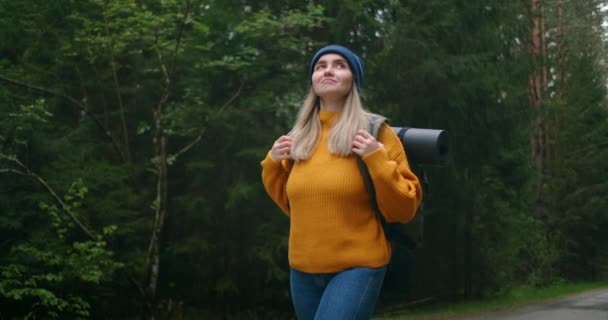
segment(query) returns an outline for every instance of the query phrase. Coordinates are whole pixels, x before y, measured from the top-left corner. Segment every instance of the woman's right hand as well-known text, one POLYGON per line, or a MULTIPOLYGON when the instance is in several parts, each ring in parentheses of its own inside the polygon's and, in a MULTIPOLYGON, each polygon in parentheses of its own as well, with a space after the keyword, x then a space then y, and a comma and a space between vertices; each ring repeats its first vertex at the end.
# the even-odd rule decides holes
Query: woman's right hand
POLYGON ((292 137, 285 135, 283 135, 275 141, 270 153, 271 159, 276 162, 287 159, 292 159, 291 153, 292 137))

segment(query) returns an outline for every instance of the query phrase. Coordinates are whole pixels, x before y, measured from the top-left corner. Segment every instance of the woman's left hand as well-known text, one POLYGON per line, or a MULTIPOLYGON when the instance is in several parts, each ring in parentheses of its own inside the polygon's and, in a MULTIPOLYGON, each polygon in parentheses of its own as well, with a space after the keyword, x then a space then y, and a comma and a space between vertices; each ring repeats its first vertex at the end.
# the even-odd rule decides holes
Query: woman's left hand
POLYGON ((361 157, 365 157, 365 156, 381 147, 385 146, 376 140, 368 131, 364 130, 359 130, 357 133, 353 142, 353 152, 361 157))

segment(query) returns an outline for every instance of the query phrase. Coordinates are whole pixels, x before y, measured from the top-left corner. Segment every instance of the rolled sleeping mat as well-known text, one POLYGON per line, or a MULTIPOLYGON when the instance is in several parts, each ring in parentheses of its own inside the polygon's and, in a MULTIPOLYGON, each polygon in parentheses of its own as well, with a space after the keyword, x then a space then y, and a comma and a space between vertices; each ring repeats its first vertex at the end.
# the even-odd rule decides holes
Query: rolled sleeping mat
POLYGON ((410 164, 425 165, 445 165, 449 160, 450 154, 448 136, 448 132, 440 129, 430 129, 403 127, 391 127, 400 139, 405 147, 406 153, 410 164))

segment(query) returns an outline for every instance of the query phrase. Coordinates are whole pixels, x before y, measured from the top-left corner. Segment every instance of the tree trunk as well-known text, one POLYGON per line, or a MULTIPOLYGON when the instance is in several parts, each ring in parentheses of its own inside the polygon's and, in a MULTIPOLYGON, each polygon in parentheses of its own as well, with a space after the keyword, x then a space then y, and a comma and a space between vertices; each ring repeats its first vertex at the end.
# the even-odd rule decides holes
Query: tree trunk
MULTIPOLYGON (((472 294, 473 286, 473 259, 472 250, 473 246, 472 241, 472 236, 473 210, 469 209, 465 211, 464 230, 464 251, 463 255, 464 263, 464 290, 463 294, 464 298, 470 298, 472 294)), ((471 179, 468 169, 464 172, 464 176, 467 181, 471 179)))
POLYGON ((532 38, 532 53, 535 59, 535 67, 533 72, 529 78, 529 97, 531 106, 533 109, 531 113, 531 135, 530 139, 532 164, 536 172, 536 177, 534 185, 534 207, 537 214, 542 210, 542 205, 541 198, 545 175, 547 156, 549 150, 548 146, 549 134, 548 127, 546 123, 547 112, 543 109, 546 97, 547 79, 545 29, 543 13, 543 2, 539 0, 531 0, 532 38))
MULTIPOLYGON (((161 119, 163 111, 163 108, 169 97, 170 93, 172 75, 175 69, 175 65, 181 42, 182 33, 186 22, 190 14, 192 7, 190 2, 188 2, 186 8, 178 33, 172 57, 172 64, 168 69, 161 52, 157 47, 156 51, 159 64, 164 80, 164 88, 157 106, 153 110, 153 116, 155 123, 155 133, 153 141, 156 153, 157 183, 157 192, 154 206, 155 210, 154 223, 147 254, 146 265, 147 274, 144 292, 144 302, 143 319, 154 320, 156 317, 156 300, 158 289, 158 282, 160 270, 160 258, 163 229, 167 214, 168 185, 167 142, 167 137, 163 131, 161 119)), ((197 142, 200 141, 200 135, 190 146, 180 151, 180 154, 186 151, 197 142)))
POLYGON ((167 184, 168 180, 167 171, 167 155, 166 150, 167 140, 165 136, 161 135, 157 135, 154 139, 158 157, 157 170, 157 194, 154 205, 155 209, 154 224, 148 250, 146 262, 147 271, 146 284, 144 291, 144 306, 143 319, 154 320, 155 316, 157 288, 160 268, 160 248, 164 224, 167 212, 167 184))

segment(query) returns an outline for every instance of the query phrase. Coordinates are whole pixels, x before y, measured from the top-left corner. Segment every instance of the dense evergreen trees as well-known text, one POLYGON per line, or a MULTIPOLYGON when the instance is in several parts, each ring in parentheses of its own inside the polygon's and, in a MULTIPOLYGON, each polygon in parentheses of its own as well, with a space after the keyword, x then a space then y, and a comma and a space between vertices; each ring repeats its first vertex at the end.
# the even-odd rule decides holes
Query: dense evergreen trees
POLYGON ((367 61, 365 100, 371 110, 387 115, 393 124, 449 129, 454 159, 444 168, 425 168, 430 182, 425 205, 424 244, 391 270, 380 307, 426 297, 443 299, 492 295, 518 284, 544 285, 561 280, 605 279, 607 275, 608 225, 607 207, 608 135, 606 84, 605 2, 589 0, 519 1, 504 2, 427 0, 423 1, 245 1, 151 0, 0 1, 0 171, 0 318, 174 318, 291 318, 286 261, 288 221, 270 201, 261 186, 259 163, 276 137, 288 130, 307 86, 307 63, 316 49, 330 41, 348 45, 367 61))

